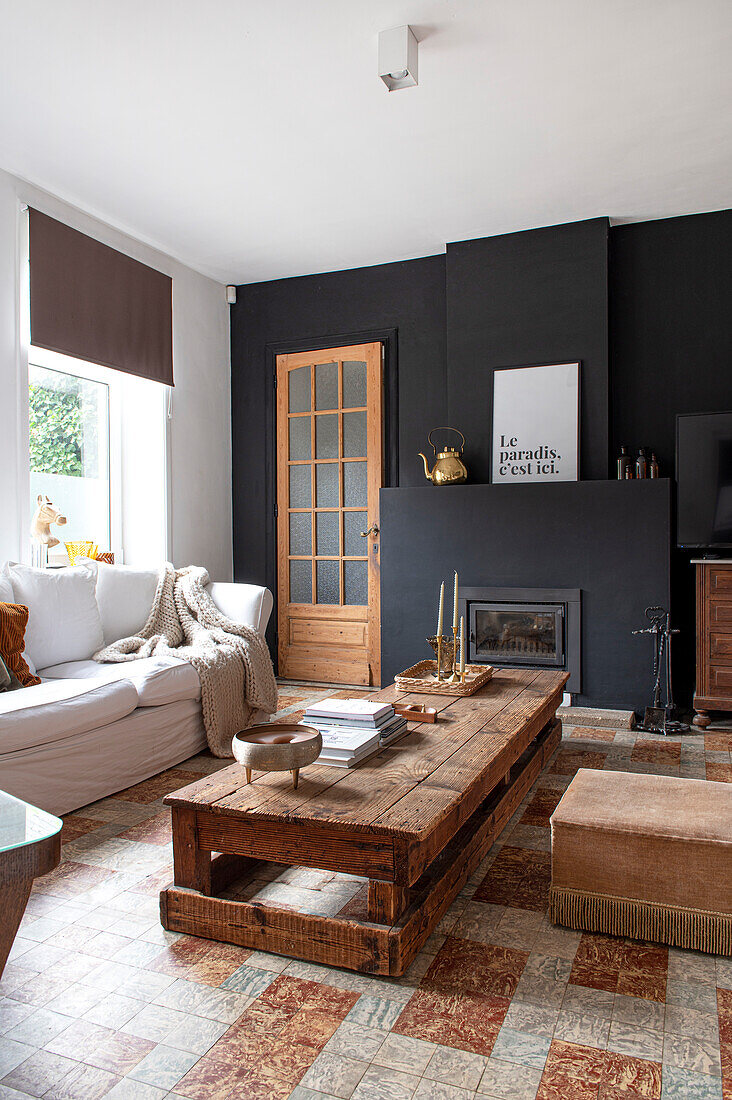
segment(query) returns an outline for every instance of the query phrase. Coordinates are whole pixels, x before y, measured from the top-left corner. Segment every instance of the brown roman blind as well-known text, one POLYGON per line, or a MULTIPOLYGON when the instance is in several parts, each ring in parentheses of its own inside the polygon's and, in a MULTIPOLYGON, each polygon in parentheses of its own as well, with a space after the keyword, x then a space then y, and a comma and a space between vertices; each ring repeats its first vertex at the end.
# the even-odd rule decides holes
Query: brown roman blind
POLYGON ((170 277, 34 209, 30 209, 30 291, 31 341, 33 345, 173 386, 172 343, 172 281, 170 277))

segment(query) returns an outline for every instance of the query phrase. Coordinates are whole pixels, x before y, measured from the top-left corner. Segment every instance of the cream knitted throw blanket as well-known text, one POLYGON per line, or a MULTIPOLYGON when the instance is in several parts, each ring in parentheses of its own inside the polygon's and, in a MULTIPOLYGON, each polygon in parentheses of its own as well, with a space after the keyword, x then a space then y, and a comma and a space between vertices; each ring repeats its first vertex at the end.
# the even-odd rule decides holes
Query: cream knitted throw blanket
POLYGON ((210 578, 204 568, 191 566, 177 571, 169 562, 161 572, 150 615, 138 635, 116 641, 93 655, 98 662, 124 662, 155 655, 175 656, 187 661, 194 667, 200 679, 203 717, 210 749, 217 757, 230 757, 232 736, 249 725, 255 712, 261 710, 270 716, 277 708, 277 691, 271 659, 264 639, 251 627, 231 621, 217 608, 205 588, 210 578))

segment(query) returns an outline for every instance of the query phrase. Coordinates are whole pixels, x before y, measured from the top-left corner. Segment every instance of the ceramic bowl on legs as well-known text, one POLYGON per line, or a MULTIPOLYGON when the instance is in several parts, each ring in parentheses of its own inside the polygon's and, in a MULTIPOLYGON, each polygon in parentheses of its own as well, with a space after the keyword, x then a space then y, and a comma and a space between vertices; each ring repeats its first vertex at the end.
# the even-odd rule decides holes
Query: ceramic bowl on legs
POLYGON ((298 786, 299 770, 316 760, 322 749, 322 738, 320 732, 313 727, 291 723, 273 724, 254 726, 235 735, 232 741, 232 751, 235 758, 246 770, 247 783, 251 783, 252 771, 291 771, 294 789, 298 786))

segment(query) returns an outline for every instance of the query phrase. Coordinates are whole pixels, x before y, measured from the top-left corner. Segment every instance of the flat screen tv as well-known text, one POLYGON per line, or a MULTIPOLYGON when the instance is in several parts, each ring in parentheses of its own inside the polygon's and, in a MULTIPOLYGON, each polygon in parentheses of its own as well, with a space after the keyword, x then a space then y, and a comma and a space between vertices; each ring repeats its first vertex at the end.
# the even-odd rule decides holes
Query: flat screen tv
POLYGON ((676 470, 677 484, 677 545, 683 548, 715 548, 732 547, 732 411, 723 413, 678 415, 677 422, 676 470))

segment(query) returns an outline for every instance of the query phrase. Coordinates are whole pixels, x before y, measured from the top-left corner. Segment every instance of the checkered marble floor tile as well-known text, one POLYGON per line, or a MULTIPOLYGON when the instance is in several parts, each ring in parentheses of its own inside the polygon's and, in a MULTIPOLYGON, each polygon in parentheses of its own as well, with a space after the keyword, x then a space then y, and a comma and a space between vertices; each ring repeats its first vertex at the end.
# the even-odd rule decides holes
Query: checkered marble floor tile
MULTIPOLYGON (((0 987, 0 1100, 43 1097, 49 1100, 154 1100, 165 1097, 193 1100, 605 1100, 732 1100, 732 960, 553 927, 546 916, 549 881, 549 817, 578 767, 678 775, 732 782, 732 732, 665 738, 627 731, 565 727, 563 743, 499 839, 402 979, 375 978, 168 932, 159 923, 158 892, 172 877, 169 815, 161 799, 168 792, 227 764, 205 753, 65 818, 63 863, 36 883, 0 987)), ((363 899, 363 882, 323 872, 282 868, 254 888, 322 912, 356 912, 363 899)), ((362 692, 282 684, 278 721, 297 720, 310 699, 362 692)))

